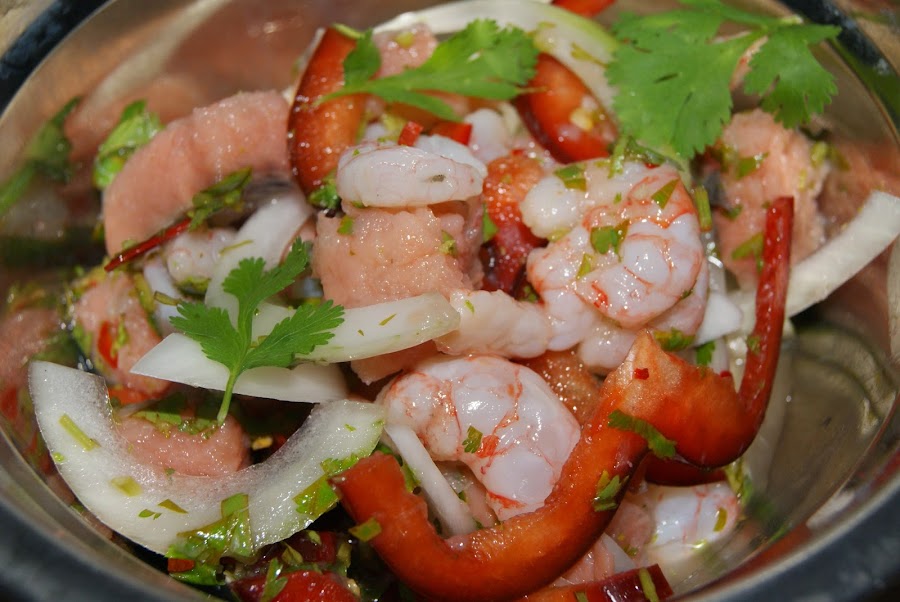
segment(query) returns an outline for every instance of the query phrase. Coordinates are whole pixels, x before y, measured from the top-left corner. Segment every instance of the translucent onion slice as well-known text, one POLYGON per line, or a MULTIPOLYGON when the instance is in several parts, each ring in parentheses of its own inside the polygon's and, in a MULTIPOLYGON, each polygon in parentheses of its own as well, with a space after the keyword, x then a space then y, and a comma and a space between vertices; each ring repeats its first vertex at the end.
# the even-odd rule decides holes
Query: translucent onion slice
MULTIPOLYGON (((439 293, 427 293, 419 296, 345 311, 343 323, 335 329, 334 336, 327 344, 317 347, 306 359, 312 362, 340 362, 376 356, 412 347, 452 331, 459 326, 459 315, 439 293)), ((320 402, 343 398, 347 393, 345 382, 337 366, 333 364, 303 363, 292 369, 271 367, 257 368, 243 372, 235 384, 235 393, 289 401, 320 402)), ((209 389, 224 390, 228 376, 227 368, 207 358, 198 343, 180 333, 170 335, 139 360, 132 368, 133 373, 209 389)), ((254 322, 254 331, 257 336, 271 331, 274 324, 292 314, 292 309, 263 303, 254 322)))
POLYGON ((461 535, 477 530, 477 524, 467 506, 458 496, 434 462, 414 431, 406 425, 392 423, 386 425, 384 431, 388 438, 388 444, 401 456, 416 478, 432 509, 447 534, 451 535, 461 535))
MULTIPOLYGON (((347 388, 344 378, 337 365, 304 363, 290 369, 275 367, 260 367, 243 372, 235 382, 234 393, 287 401, 311 402, 315 403, 340 399, 347 397, 347 388)), ((132 373, 203 388, 224 391, 228 378, 228 371, 225 366, 208 358, 203 352, 199 343, 180 333, 172 333, 140 359, 132 368, 132 373)))
POLYGON ((168 473, 164 470, 141 462, 127 451, 127 443, 115 430, 104 380, 92 374, 38 360, 29 367, 29 383, 39 427, 60 472, 79 500, 107 526, 153 551, 164 554, 178 539, 178 534, 208 525, 221 518, 221 501, 238 494, 248 495, 251 539, 254 548, 282 540, 305 527, 317 517, 301 513, 294 498, 323 481, 323 463, 368 455, 374 449, 382 432, 384 411, 379 405, 342 400, 316 407, 302 427, 269 460, 223 477, 194 477, 168 473))
POLYGON ((543 51, 552 55, 578 75, 598 100, 609 110, 612 106, 613 90, 606 80, 604 65, 610 62, 618 42, 598 24, 568 11, 538 1, 508 0, 470 0, 444 4, 414 12, 404 13, 378 27, 375 31, 388 31, 408 28, 417 23, 425 23, 436 35, 449 34, 463 29, 475 17, 494 20, 501 25, 514 25, 526 31, 535 33, 535 43, 543 51))

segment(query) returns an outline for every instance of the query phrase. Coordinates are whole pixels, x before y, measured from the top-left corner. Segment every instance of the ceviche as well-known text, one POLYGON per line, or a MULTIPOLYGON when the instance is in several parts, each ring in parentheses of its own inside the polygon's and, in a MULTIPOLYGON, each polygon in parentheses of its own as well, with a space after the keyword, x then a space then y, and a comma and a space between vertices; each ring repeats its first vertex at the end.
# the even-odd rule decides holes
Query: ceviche
POLYGON ((822 300, 887 249, 900 232, 897 171, 881 169, 859 147, 835 143, 819 115, 837 91, 833 77, 815 58, 837 28, 745 12, 718 0, 681 0, 678 10, 644 15, 622 13, 606 28, 595 19, 611 0, 467 0, 407 13, 370 31, 336 23, 318 32, 309 48, 297 48, 297 79, 289 89, 248 90, 199 104, 166 88, 124 102, 99 126, 88 95, 65 104, 35 135, 18 168, 0 189, 3 233, 38 266, 48 255, 70 265, 64 286, 18 274, 2 314, 1 418, 60 492, 119 538, 145 549, 176 579, 240 600, 660 600, 678 588, 680 563, 733 534, 755 476, 741 462, 772 404, 784 403, 791 385, 776 378, 782 337, 791 333, 791 317, 822 300), (41 206, 61 219, 62 238, 43 244, 39 233, 13 238, 41 206), (820 207, 836 198, 853 209, 842 223, 826 219, 820 207))

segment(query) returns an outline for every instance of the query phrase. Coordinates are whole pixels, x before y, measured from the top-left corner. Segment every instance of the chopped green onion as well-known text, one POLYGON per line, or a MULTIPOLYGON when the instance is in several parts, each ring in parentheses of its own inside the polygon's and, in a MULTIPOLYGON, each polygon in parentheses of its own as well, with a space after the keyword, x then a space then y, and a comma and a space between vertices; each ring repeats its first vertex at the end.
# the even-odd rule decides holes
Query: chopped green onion
POLYGON ((121 491, 126 495, 130 497, 134 497, 141 494, 142 490, 139 484, 130 476, 122 476, 111 479, 110 483, 121 491))
POLYGON ((355 526, 348 529, 349 533, 358 539, 363 542, 367 542, 380 534, 382 530, 379 522, 375 518, 371 518, 364 523, 355 526))
POLYGON ((640 568, 638 574, 640 583, 644 594, 648 602, 659 602, 659 599, 652 576, 646 568, 640 568))
POLYGON ((159 503, 158 506, 179 514, 187 514, 187 511, 182 508, 177 504, 170 499, 166 499, 159 503))
POLYGON ((71 418, 68 414, 64 414, 59 418, 59 423, 75 440, 86 451, 90 451, 100 446, 98 442, 83 432, 71 418))
POLYGON ((642 437, 646 440, 651 451, 657 456, 663 458, 672 458, 675 454, 675 443, 662 435, 657 429, 647 422, 643 420, 624 413, 619 410, 615 410, 610 414, 608 422, 609 427, 632 432, 642 437))
POLYGON ((694 191, 694 200, 697 210, 700 229, 704 232, 709 232, 712 228, 712 215, 708 192, 704 186, 698 186, 694 191))
POLYGON ((464 451, 468 453, 476 453, 481 444, 483 435, 480 431, 473 426, 469 425, 467 432, 467 437, 462 443, 464 451))
POLYGON ((618 502, 616 498, 627 481, 623 481, 618 474, 611 478, 608 472, 604 470, 597 484, 596 493, 593 502, 593 507, 596 512, 615 510, 618 506, 618 502))
POLYGON ((664 209, 679 182, 677 179, 673 179, 664 185, 651 196, 652 200, 662 209, 664 209))
POLYGON ((580 164, 574 163, 556 170, 554 173, 563 183, 567 189, 586 191, 587 185, 584 167, 580 164))
POLYGON ((338 225, 337 233, 343 235, 352 235, 353 231, 353 225, 354 221, 353 218, 345 214, 341 219, 339 226, 338 225))

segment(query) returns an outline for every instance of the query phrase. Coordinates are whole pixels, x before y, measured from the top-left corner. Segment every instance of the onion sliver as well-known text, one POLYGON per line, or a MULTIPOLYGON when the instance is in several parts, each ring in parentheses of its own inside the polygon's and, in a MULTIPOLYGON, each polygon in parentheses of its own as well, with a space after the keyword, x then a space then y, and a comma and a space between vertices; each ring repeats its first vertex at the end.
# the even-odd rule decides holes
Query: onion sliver
POLYGON ((386 424, 384 431, 389 439, 388 443, 400 455, 415 477, 428 500, 433 511, 448 535, 461 535, 475 531, 477 527, 475 520, 465 503, 458 497, 413 430, 408 426, 401 424, 386 424))
POLYGON ((581 79, 608 111, 612 108, 613 91, 606 79, 604 65, 610 62, 618 42, 597 23, 566 10, 532 0, 463 0, 403 14, 379 26, 375 31, 389 31, 407 28, 418 23, 424 23, 436 34, 448 34, 464 29, 475 17, 494 20, 501 25, 514 25, 526 31, 535 32, 535 42, 541 50, 550 54, 569 68, 581 79))
POLYGON ((900 234, 900 198, 876 190, 869 197, 856 216, 837 234, 811 255, 792 266, 787 299, 787 316, 793 316, 825 298, 883 252, 900 234))
MULTIPOLYGON (((367 358, 410 348, 448 333, 458 328, 460 323, 460 315, 440 293, 432 292, 404 299, 344 310, 343 323, 333 330, 334 337, 325 344, 318 346, 303 359, 320 362, 341 362, 367 358)), ((269 333, 276 323, 292 315, 294 310, 269 304, 263 304, 254 320, 254 333, 269 333)))
MULTIPOLYGON (((314 402, 334 401, 348 396, 345 380, 337 365, 304 363, 292 368, 267 367, 253 368, 242 373, 235 382, 234 393, 287 401, 314 402)), ((180 333, 172 333, 140 359, 132 368, 132 373, 208 389, 223 391, 228 380, 228 369, 223 365, 208 358, 203 352, 199 343, 180 333)))
POLYGON ((144 464, 127 451, 127 442, 115 431, 105 381, 96 375, 38 360, 29 367, 29 384, 40 429, 61 474, 79 500, 107 526, 151 550, 163 554, 179 539, 178 533, 195 530, 221 519, 221 501, 239 494, 247 494, 251 543, 254 549, 286 538, 304 528, 317 517, 300 513, 295 497, 320 483, 325 473, 322 464, 370 454, 382 434, 384 411, 379 405, 342 400, 316 407, 301 428, 268 460, 223 477, 197 477, 166 473, 164 469, 144 464))

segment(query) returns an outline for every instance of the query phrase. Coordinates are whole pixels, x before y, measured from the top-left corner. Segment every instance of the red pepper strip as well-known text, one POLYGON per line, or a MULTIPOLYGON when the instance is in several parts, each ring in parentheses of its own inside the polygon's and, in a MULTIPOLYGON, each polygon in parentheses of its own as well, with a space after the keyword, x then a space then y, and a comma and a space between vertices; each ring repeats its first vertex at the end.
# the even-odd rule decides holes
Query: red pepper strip
POLYGON ((142 242, 127 248, 122 251, 109 261, 104 267, 105 272, 110 272, 115 269, 124 264, 130 262, 156 248, 168 241, 187 231, 191 223, 191 218, 186 218, 181 221, 174 224, 154 235, 142 242))
POLYGON ((535 236, 523 222, 519 204, 525 197, 527 193, 545 174, 537 161, 526 156, 513 154, 493 160, 488 166, 488 174, 484 181, 482 194, 487 214, 498 230, 488 244, 491 260, 487 266, 484 288, 488 290, 502 290, 511 295, 524 267, 528 254, 535 248, 543 245, 543 240, 535 236))
POLYGON ((683 460, 696 466, 710 468, 723 466, 739 458, 755 437, 764 416, 775 375, 785 314, 793 209, 792 199, 783 197, 776 200, 767 211, 762 268, 756 297, 756 318, 740 390, 735 392, 731 375, 720 376, 703 367, 697 367, 661 350, 648 333, 641 333, 623 365, 608 377, 622 381, 620 387, 629 384, 629 401, 621 408, 624 413, 648 421, 666 437, 677 442, 677 450, 683 460), (623 379, 621 367, 649 369, 649 379, 631 381, 623 379))
POLYGON ((100 326, 97 341, 97 351, 108 367, 115 369, 118 367, 118 352, 114 348, 118 332, 118 324, 110 321, 104 321, 100 326))
POLYGON ((355 48, 356 42, 333 28, 328 28, 312 56, 298 86, 288 118, 288 147, 293 175, 303 191, 307 195, 321 186, 325 177, 335 169, 341 153, 355 143, 365 104, 365 95, 352 95, 336 98, 320 104, 316 102, 323 96, 339 90, 343 85, 343 63, 345 58, 355 48))
POLYGON ((552 4, 575 13, 588 17, 594 16, 598 14, 614 2, 611 0, 553 0, 552 4))
POLYGON ((541 53, 538 58, 535 75, 527 87, 537 91, 520 95, 515 101, 515 105, 524 123, 536 140, 549 151, 554 158, 562 164, 608 156, 608 146, 617 138, 617 129, 603 108, 580 79, 564 65, 549 55, 541 53), (581 111, 585 96, 592 98, 599 108, 590 115, 584 115, 593 125, 587 130, 573 123, 572 118, 576 111, 581 111))
POLYGON ((563 404, 572 412, 579 424, 584 424, 593 413, 600 398, 597 393, 601 383, 585 366, 574 351, 548 351, 536 358, 524 359, 519 362, 539 374, 548 384, 563 404))
POLYGON ((464 145, 468 145, 471 137, 472 129, 472 123, 462 122, 441 121, 431 128, 430 133, 436 135, 440 135, 451 139, 464 145))
POLYGON ((398 143, 400 145, 410 146, 414 145, 424 128, 421 124, 413 121, 407 121, 399 134, 398 143))
MULTIPOLYGON (((514 599, 545 586, 577 561, 594 543, 609 523, 615 510, 595 510, 593 504, 600 478, 627 480, 647 451, 647 441, 633 433, 608 427, 609 416, 628 396, 617 380, 613 386, 603 386, 603 401, 583 428, 581 437, 564 466, 559 480, 543 506, 534 512, 516 516, 500 525, 446 541, 440 538, 428 518, 425 501, 406 490, 403 475, 395 458, 378 453, 359 461, 355 466, 334 479, 344 507, 358 524, 375 519, 382 531, 369 542, 403 583, 429 599, 463 601, 514 599)), ((620 498, 627 490, 623 485, 615 498, 620 498)))
POLYGON ((655 564, 648 567, 621 572, 601 581, 561 587, 546 588, 522 598, 520 602, 572 602, 584 600, 588 602, 643 602, 651 599, 641 581, 641 571, 645 571, 645 579, 651 579, 657 600, 663 600, 671 597, 674 593, 659 566, 655 564), (576 597, 580 592, 581 598, 576 597))
POLYGON ((727 478, 725 472, 719 468, 713 470, 696 467, 676 459, 665 459, 652 456, 645 459, 645 479, 649 482, 661 485, 676 486, 690 486, 721 481, 727 478))
MULTIPOLYGON (((301 570, 288 573, 282 573, 279 579, 284 579, 284 586, 275 597, 270 598, 271 602, 317 602, 321 601, 336 602, 358 602, 359 598, 350 591, 336 574, 332 572, 322 572, 315 570, 301 570)), ((266 580, 265 575, 235 581, 231 586, 240 599, 246 602, 257 602, 263 599, 266 580)))

